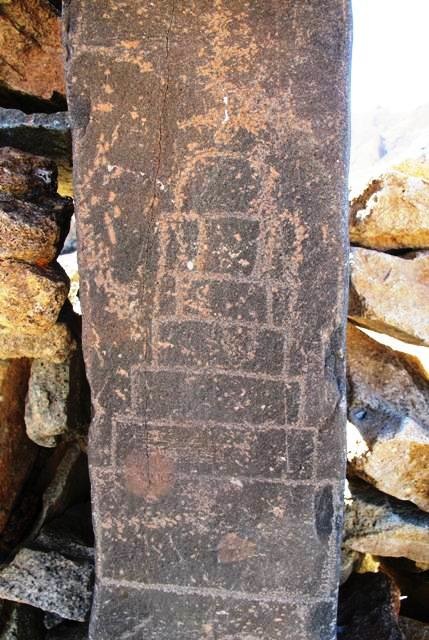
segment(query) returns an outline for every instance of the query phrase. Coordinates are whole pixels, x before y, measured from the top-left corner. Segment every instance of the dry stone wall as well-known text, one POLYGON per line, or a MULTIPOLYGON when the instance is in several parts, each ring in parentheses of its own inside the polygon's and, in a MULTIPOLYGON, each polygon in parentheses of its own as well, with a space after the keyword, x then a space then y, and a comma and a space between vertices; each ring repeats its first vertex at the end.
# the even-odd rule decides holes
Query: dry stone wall
MULTIPOLYGON (((325 350, 336 287, 332 277, 338 246, 339 194, 329 182, 334 161, 326 168, 323 181, 313 179, 324 162, 328 137, 343 121, 329 118, 334 95, 325 89, 342 71, 326 63, 337 56, 325 34, 342 24, 331 11, 336 3, 278 3, 284 16, 268 10, 272 3, 253 3, 256 20, 235 11, 239 3, 198 3, 198 14, 176 2, 173 15, 163 2, 155 10, 130 3, 134 21, 123 2, 73 2, 88 28, 80 33, 73 10, 65 21, 77 70, 86 77, 71 90, 75 135, 81 149, 97 148, 80 166, 79 197, 82 230, 83 293, 99 296, 100 307, 86 306, 88 358, 97 393, 92 450, 100 564, 93 633, 146 639, 151 628, 176 639, 181 615, 195 637, 245 637, 323 638, 333 636, 334 594, 325 609, 318 594, 333 585, 335 536, 328 532, 332 518, 330 485, 337 487, 343 464, 333 446, 342 436, 336 414, 338 333, 325 350), (170 592, 162 584, 142 589, 142 575, 176 580, 170 592), (314 224, 313 210, 325 216, 332 205, 336 212, 324 225, 314 224), (239 581, 248 588, 262 587, 256 596, 236 589, 239 581), (303 19, 307 32, 284 28, 303 19), (114 566, 116 574, 106 580, 101 570, 114 566), (148 347, 138 362, 135 344, 148 347), (333 381, 324 399, 321 380, 333 381), (197 585, 183 586, 191 570, 197 585), (321 308, 327 324, 313 322, 321 308), (329 538, 330 561, 321 551, 329 538), (98 346, 99 335, 107 336, 105 350, 98 346), (96 139, 101 130, 110 131, 111 137, 96 139), (295 283, 307 284, 305 296, 295 283), (119 29, 111 39, 112 20, 119 29)), ((54 264, 58 259, 73 279, 70 300, 78 310, 74 233, 65 241, 72 203, 57 196, 72 194, 70 122, 65 106, 59 1, 0 2, 0 475, 0 640, 87 640, 92 584, 93 549, 86 441, 90 406, 80 347, 80 319, 70 310, 67 276, 54 264)), ((422 640, 429 637, 428 372, 418 356, 427 344, 429 169, 426 161, 411 158, 376 178, 350 205, 351 272, 348 341, 348 489, 346 493, 338 640, 422 640)))

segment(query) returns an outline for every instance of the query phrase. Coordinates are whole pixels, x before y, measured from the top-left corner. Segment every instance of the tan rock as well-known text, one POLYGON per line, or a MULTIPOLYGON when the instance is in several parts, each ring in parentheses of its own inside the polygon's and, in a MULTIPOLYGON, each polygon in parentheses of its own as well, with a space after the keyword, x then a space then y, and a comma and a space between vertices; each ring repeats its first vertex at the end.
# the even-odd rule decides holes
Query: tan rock
POLYGON ((360 476, 384 492, 403 500, 410 500, 422 509, 429 511, 429 381, 417 358, 396 351, 377 342, 349 323, 347 334, 347 349, 348 411, 349 421, 347 430, 349 473, 360 476))
POLYGON ((409 618, 400 615, 399 620, 399 626, 404 636, 405 640, 429 640, 429 624, 425 623, 409 618))
POLYGON ((364 326, 379 332, 386 333, 402 340, 416 344, 429 345, 429 253, 423 252, 413 254, 413 258, 408 259, 362 248, 354 248, 351 253, 349 315, 351 319, 364 326))
POLYGON ((0 192, 8 193, 18 197, 26 196, 30 197, 34 197, 42 195, 52 195, 56 193, 57 189, 58 171, 54 161, 42 156, 39 156, 9 147, 0 147, 0 192))
POLYGON ((362 195, 352 200, 350 208, 350 239, 352 243, 371 248, 383 250, 407 248, 429 248, 429 181, 417 175, 413 164, 413 175, 395 171, 383 175, 379 178, 371 182, 362 195))
POLYGON ((46 361, 57 363, 64 362, 72 351, 76 348, 76 343, 67 325, 63 323, 57 323, 39 335, 25 334, 0 326, 0 358, 4 359, 25 357, 32 358, 40 358, 46 361))
POLYGON ((20 200, 0 193, 0 258, 10 258, 43 266, 55 260, 61 249, 69 228, 72 208, 69 200, 59 198, 55 199, 46 199, 38 205, 20 200))
POLYGON ((0 45, 1 55, 0 82, 9 88, 45 100, 50 100, 55 93, 65 95, 63 63, 63 53, 61 39, 61 20, 49 3, 42 0, 14 0, 10 2, 2 2, 0 16, 0 45))
POLYGON ((428 562, 429 556, 429 515, 407 502, 402 502, 378 491, 365 483, 353 480, 349 482, 349 492, 346 498, 345 521, 343 544, 345 548, 360 552, 379 556, 394 557, 404 557, 417 562, 428 562))
POLYGON ((57 263, 44 268, 13 260, 0 260, 0 325, 12 329, 34 334, 41 333, 54 325, 67 297, 69 289, 69 280, 65 272, 57 263))
POLYGON ((0 533, 4 530, 15 502, 32 468, 36 455, 37 448, 28 438, 25 431, 24 416, 24 410, 30 367, 29 361, 25 359, 0 361, 0 507, 0 533))
POLYGON ((77 350, 63 363, 58 364, 38 359, 32 362, 25 412, 25 420, 28 437, 41 446, 48 447, 56 446, 58 436, 69 433, 77 436, 86 433, 90 418, 90 399, 84 369, 81 350, 77 350))

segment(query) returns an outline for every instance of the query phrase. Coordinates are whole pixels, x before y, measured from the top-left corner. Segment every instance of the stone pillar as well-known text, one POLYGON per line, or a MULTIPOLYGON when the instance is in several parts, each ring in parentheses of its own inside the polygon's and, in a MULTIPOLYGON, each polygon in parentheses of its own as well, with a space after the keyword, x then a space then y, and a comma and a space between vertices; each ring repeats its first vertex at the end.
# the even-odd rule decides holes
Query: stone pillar
POLYGON ((69 96, 74 127, 74 150, 85 352, 93 399, 90 455, 97 548, 97 586, 91 626, 92 640, 329 640, 334 639, 338 556, 345 452, 343 342, 347 243, 346 198, 350 16, 348 0, 156 0, 69 0, 66 19, 69 96))

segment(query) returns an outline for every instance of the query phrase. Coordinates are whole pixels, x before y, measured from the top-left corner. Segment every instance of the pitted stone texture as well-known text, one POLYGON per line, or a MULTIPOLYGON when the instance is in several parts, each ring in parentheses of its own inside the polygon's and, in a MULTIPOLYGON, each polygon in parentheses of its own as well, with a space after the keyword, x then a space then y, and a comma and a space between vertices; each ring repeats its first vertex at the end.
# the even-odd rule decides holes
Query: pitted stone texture
POLYGON ((26 401, 25 418, 27 433, 31 440, 44 447, 55 447, 59 436, 65 434, 84 434, 89 423, 89 394, 86 389, 86 381, 83 367, 81 351, 77 350, 63 363, 54 363, 38 359, 32 361, 28 392, 26 401))
POLYGON ((378 250, 407 249, 429 248, 429 185, 427 164, 421 166, 421 172, 416 171, 418 164, 408 166, 404 162, 403 171, 396 171, 385 174, 372 181, 361 195, 352 201, 350 215, 350 238, 352 243, 378 250))
POLYGON ((32 334, 24 334, 17 329, 4 327, 0 326, 0 359, 20 358, 24 357, 31 358, 38 358, 55 363, 63 363, 76 348, 76 342, 67 324, 59 322, 42 333, 36 335, 32 334))
POLYGON ((335 636, 335 603, 342 480, 344 476, 344 291, 347 243, 345 205, 349 4, 344 0, 308 4, 296 1, 216 2, 147 3, 76 0, 68 6, 69 96, 73 122, 85 349, 95 411, 90 446, 98 558, 98 583, 90 636, 95 640, 144 636, 149 639, 284 638, 291 640, 332 640, 335 636))
POLYGON ((56 552, 44 552, 24 548, 20 550, 11 563, 0 571, 0 598, 27 604, 58 615, 69 620, 84 621, 88 614, 92 597, 91 581, 92 577, 92 565, 86 561, 73 561, 68 559, 56 552))
POLYGON ((60 265, 55 263, 44 267, 40 267, 15 260, 0 260, 0 325, 12 331, 19 331, 29 334, 39 334, 48 330, 56 323, 60 312, 67 298, 70 284, 68 277, 60 265))
POLYGON ((52 198, 47 198, 36 203, 25 202, 0 193, 0 257, 14 259, 43 266, 55 260, 61 249, 68 232, 73 208, 70 199, 52 198))
POLYGON ((3 146, 0 150, 0 192, 5 192, 17 197, 27 196, 28 197, 37 197, 43 195, 54 195, 57 190, 57 170, 55 162, 45 157, 32 154, 18 149, 3 146))
POLYGON ((350 495, 346 501, 344 545, 347 549, 369 554, 388 557, 404 557, 419 563, 427 564, 429 560, 429 515, 408 502, 398 500, 380 492, 365 483, 353 480, 349 482, 350 495))

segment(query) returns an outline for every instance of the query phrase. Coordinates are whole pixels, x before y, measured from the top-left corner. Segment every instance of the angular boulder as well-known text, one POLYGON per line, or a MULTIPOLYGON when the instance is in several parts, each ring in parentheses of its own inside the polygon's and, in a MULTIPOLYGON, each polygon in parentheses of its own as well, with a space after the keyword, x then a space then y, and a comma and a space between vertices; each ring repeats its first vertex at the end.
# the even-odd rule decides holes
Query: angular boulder
POLYGON ((90 419, 90 411, 89 392, 86 381, 81 353, 78 349, 68 360, 59 364, 37 359, 32 362, 25 413, 25 420, 28 437, 41 446, 48 447, 54 447, 57 443, 57 437, 62 434, 71 433, 79 434, 85 431, 90 419))
POLYGON ((55 260, 62 247, 70 226, 70 219, 73 211, 70 199, 54 198, 47 199, 37 204, 22 201, 8 195, 0 193, 0 258, 14 259, 42 266, 46 265, 55 260))
POLYGON ((350 323, 347 330, 347 341, 348 419, 347 432, 349 473, 363 478, 384 492, 403 500, 410 500, 425 511, 429 511, 429 381, 417 358, 396 351, 374 340, 350 323))
POLYGON ((63 63, 63 52, 61 38, 61 19, 50 3, 43 0, 13 0, 13 2, 2 2, 0 16, 0 46, 2 61, 0 84, 9 89, 38 99, 42 101, 51 101, 63 103, 59 98, 65 94, 63 63))
POLYGON ((354 574, 346 584, 341 587, 340 592, 338 614, 338 640, 404 640, 399 626, 398 619, 400 605, 400 592, 393 581, 386 575, 382 573, 367 573, 362 575, 354 574))
POLYGON ((45 157, 36 155, 17 149, 9 147, 0 147, 0 192, 8 193, 16 197, 24 197, 33 198, 45 195, 54 195, 57 190, 58 171, 55 162, 45 157))
POLYGON ((76 347, 76 342, 67 324, 59 322, 38 335, 24 334, 13 329, 0 326, 0 359, 20 358, 24 357, 31 358, 37 358, 56 363, 60 363, 65 361, 76 347))
POLYGON ((25 431, 24 416, 25 398, 27 390, 30 367, 30 361, 23 359, 6 361, 0 359, 0 507, 0 534, 6 525, 16 500, 31 470, 36 457, 37 448, 28 438, 25 431))
POLYGON ((417 175, 411 175, 398 171, 394 171, 385 174, 372 181, 360 196, 352 200, 350 208, 350 239, 353 244, 380 250, 386 250, 408 248, 429 248, 429 180, 417 175))
POLYGON ((408 502, 402 502, 378 491, 364 482, 349 481, 349 494, 346 500, 344 533, 343 544, 345 548, 373 555, 392 557, 404 557, 414 561, 425 563, 429 562, 429 515, 421 511, 408 502))
POLYGON ((58 192, 64 196, 72 196, 71 135, 70 125, 67 112, 47 113, 34 113, 28 114, 16 109, 0 107, 0 146, 8 146, 17 148, 31 153, 35 153, 47 157, 56 162, 58 169, 58 192))
POLYGON ((30 605, 58 615, 66 619, 81 621, 85 621, 89 612, 92 596, 92 577, 93 571, 91 563, 83 560, 78 562, 69 559, 56 552, 46 552, 23 548, 18 553, 10 564, 0 571, 0 598, 30 605))
POLYGON ((52 327, 57 320, 68 294, 70 283, 65 271, 56 263, 43 268, 14 260, 0 260, 0 325, 26 333, 35 334, 43 332, 52 327))
POLYGON ((350 265, 350 284, 349 317, 363 326, 415 344, 429 345, 429 252, 417 252, 408 259, 362 248, 355 248, 351 250, 350 265))

